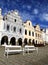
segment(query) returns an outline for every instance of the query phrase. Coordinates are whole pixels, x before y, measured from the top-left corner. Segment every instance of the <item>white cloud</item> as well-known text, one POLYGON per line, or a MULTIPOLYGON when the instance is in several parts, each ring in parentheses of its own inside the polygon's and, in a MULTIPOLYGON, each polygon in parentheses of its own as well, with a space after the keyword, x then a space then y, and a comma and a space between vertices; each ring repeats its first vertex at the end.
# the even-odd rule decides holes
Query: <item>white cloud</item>
POLYGON ((45 28, 43 27, 48 28, 48 25, 40 24, 40 27, 42 27, 45 28))
POLYGON ((34 14, 38 14, 38 9, 35 9, 33 10, 34 14))
POLYGON ((21 7, 25 8, 27 6, 24 5, 21 7))
POLYGON ((31 9, 31 6, 29 5, 24 5, 21 7, 26 8, 29 10, 31 9))
POLYGON ((44 13, 46 14, 43 14, 42 18, 47 21, 48 21, 48 13, 44 13))
POLYGON ((26 12, 21 13, 20 11, 20 13, 21 17, 23 21, 30 20, 34 20, 34 16, 33 16, 26 12))
POLYGON ((29 5, 26 6, 28 7, 26 8, 31 9, 31 6, 29 5))
POLYGON ((39 13, 39 18, 40 20, 46 22, 44 21, 48 22, 48 13, 41 13, 40 15, 39 13))

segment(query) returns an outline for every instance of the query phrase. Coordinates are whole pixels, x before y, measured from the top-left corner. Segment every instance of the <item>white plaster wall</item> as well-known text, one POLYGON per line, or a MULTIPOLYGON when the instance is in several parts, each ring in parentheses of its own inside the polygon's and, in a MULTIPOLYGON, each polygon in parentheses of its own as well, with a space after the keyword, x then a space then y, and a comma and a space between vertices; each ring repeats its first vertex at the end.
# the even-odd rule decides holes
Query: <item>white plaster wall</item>
POLYGON ((17 41, 20 37, 21 38, 23 39, 24 32, 24 28, 22 24, 23 24, 22 20, 21 19, 18 15, 18 14, 11 13, 11 15, 9 16, 7 16, 7 20, 3 21, 4 20, 1 20, 0 31, 0 41, 1 43, 1 38, 4 36, 8 36, 9 42, 11 38, 14 37, 15 37, 17 41), (10 30, 8 32, 7 30, 6 26, 7 28, 7 24, 11 25, 10 26, 10 30), (13 32, 13 28, 15 25, 16 29, 16 32, 13 32), (22 33, 19 32, 20 27, 22 29, 22 33), (17 19, 16 23, 15 21, 14 23, 14 19, 17 19), (5 25, 5 30, 4 27, 4 23, 5 25), (11 19, 11 17, 12 17, 12 18, 11 19))

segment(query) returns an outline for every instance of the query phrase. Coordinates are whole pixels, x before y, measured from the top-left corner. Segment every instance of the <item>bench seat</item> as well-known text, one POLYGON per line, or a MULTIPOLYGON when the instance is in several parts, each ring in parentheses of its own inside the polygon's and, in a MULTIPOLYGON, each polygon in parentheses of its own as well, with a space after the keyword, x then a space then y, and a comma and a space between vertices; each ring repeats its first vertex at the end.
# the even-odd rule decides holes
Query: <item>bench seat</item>
POLYGON ((21 52, 23 50, 7 50, 9 51, 6 50, 4 51, 9 53, 10 52, 21 52))

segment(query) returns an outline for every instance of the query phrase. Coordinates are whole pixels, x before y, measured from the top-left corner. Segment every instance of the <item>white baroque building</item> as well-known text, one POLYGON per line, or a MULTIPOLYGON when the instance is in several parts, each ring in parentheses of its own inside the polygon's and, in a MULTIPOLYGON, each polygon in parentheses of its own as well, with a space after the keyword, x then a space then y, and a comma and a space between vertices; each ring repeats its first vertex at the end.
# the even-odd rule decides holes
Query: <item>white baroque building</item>
POLYGON ((6 44, 12 44, 12 45, 22 45, 22 43, 20 43, 21 42, 23 41, 23 36, 24 36, 24 27, 23 27, 23 23, 21 17, 19 15, 18 11, 15 10, 14 11, 13 10, 8 12, 8 13, 3 16, 1 15, 2 10, 0 9, 0 43, 2 45, 3 44, 6 43, 6 44), (21 41, 19 42, 19 41, 21 41), (19 42, 19 43, 18 42, 19 42))

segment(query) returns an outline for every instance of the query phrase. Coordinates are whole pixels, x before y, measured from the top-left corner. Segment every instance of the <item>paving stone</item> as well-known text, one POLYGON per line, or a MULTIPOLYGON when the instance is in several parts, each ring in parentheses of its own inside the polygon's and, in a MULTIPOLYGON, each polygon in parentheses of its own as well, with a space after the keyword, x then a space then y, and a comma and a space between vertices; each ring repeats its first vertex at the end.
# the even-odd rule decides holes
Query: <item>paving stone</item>
POLYGON ((4 47, 0 46, 0 65, 48 65, 48 45, 44 47, 39 47, 39 50, 38 55, 35 51, 33 52, 28 53, 30 54, 25 53, 24 57, 22 53, 18 54, 9 55, 8 59, 6 56, 4 58, 4 47))

